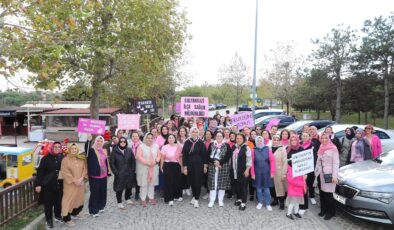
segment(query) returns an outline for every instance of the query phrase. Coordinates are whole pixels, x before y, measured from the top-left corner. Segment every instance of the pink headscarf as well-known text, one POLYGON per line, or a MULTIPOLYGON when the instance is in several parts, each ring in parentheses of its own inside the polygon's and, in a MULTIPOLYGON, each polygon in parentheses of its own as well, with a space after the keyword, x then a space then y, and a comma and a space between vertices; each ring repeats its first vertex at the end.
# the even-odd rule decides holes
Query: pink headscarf
POLYGON ((300 142, 298 135, 294 135, 289 138, 288 147, 287 149, 289 153, 292 150, 297 150, 301 147, 300 142), (291 143, 294 138, 297 142, 295 143, 297 144, 293 146, 291 143))
POLYGON ((318 151, 318 154, 322 154, 321 155, 328 150, 333 149, 337 150, 337 148, 331 141, 331 139, 330 139, 328 134, 324 133, 322 133, 320 137, 320 141, 321 143, 320 147, 318 151), (324 144, 323 144, 321 140, 323 136, 327 136, 328 138, 328 143, 324 144))
POLYGON ((103 143, 105 142, 104 137, 102 136, 97 136, 95 139, 94 144, 91 146, 95 149, 97 149, 97 143, 98 139, 102 139, 103 143))

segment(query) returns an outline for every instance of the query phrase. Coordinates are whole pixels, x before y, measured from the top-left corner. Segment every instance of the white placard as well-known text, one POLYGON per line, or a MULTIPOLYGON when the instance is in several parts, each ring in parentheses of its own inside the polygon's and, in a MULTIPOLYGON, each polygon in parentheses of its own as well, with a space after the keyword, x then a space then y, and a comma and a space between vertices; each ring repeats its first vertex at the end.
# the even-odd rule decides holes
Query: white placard
POLYGON ((314 162, 313 151, 314 150, 310 149, 309 150, 305 150, 294 154, 292 154, 292 169, 293 177, 302 176, 314 171, 314 162))

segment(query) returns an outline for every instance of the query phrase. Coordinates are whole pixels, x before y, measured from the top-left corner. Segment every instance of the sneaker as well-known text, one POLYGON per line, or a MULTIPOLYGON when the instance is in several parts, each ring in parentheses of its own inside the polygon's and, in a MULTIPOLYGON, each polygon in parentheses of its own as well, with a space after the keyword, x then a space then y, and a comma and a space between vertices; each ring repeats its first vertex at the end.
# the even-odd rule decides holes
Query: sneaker
POLYGON ((179 199, 175 199, 179 202, 182 202, 183 200, 183 198, 181 197, 177 198, 179 199))
POLYGON ((296 216, 298 218, 302 218, 302 216, 298 213, 294 214, 294 216, 296 216))
POLYGON ((143 207, 147 207, 147 203, 144 199, 144 201, 141 201, 141 206, 143 207))
POLYGON ((132 205, 133 203, 134 202, 130 199, 126 200, 126 202, 127 205, 132 205))
POLYGON ((257 204, 256 209, 260 210, 262 208, 263 204, 262 203, 258 203, 258 206, 257 204))
POLYGON ((74 222, 70 220, 71 221, 69 221, 64 224, 68 227, 72 227, 75 226, 75 222, 74 222))
POLYGON ((56 217, 54 218, 55 222, 62 223, 64 223, 63 219, 60 217, 56 217))
POLYGON ((272 211, 272 207, 269 205, 266 206, 266 207, 268 211, 272 211))
POLYGON ((174 201, 169 201, 169 206, 173 206, 174 205, 174 201))
POLYGON ((244 211, 245 211, 246 207, 246 205, 247 204, 243 203, 239 206, 239 210, 244 211))
POLYGON ((205 194, 202 198, 205 200, 207 200, 209 198, 209 194, 207 194, 209 193, 205 194))
POLYGON ((224 202, 223 201, 219 201, 219 207, 224 207, 224 202))
POLYGON ((53 221, 47 221, 46 223, 46 227, 49 228, 54 228, 53 221))
POLYGON ((118 205, 117 205, 119 209, 125 209, 125 205, 124 207, 123 203, 118 203, 118 205))
POLYGON ((199 204, 198 200, 195 200, 194 204, 194 208, 199 208, 199 204))
POLYGON ((294 218, 292 214, 286 214, 286 217, 292 220, 294 220, 294 218))
POLYGON ((300 209, 298 213, 302 216, 303 215, 305 214, 306 210, 304 209, 300 209))
POLYGON ((101 216, 97 213, 92 215, 94 216, 93 217, 97 218, 97 217, 101 216))
POLYGON ((99 210, 99 213, 104 213, 105 211, 106 210, 103 209, 99 210))
POLYGON ((241 200, 238 200, 234 202, 235 207, 236 206, 240 206, 242 202, 241 200))
POLYGON ((187 196, 191 196, 191 190, 190 189, 186 189, 186 194, 187 196))
POLYGON ((210 201, 208 205, 208 208, 212 208, 214 206, 214 202, 212 202, 210 201))
POLYGON ((190 204, 194 205, 196 200, 195 200, 194 196, 190 202, 190 204))
POLYGON ((182 195, 186 195, 186 189, 183 189, 182 191, 182 195))
POLYGON ((311 198, 310 200, 312 205, 316 205, 317 203, 315 199, 316 198, 311 198))

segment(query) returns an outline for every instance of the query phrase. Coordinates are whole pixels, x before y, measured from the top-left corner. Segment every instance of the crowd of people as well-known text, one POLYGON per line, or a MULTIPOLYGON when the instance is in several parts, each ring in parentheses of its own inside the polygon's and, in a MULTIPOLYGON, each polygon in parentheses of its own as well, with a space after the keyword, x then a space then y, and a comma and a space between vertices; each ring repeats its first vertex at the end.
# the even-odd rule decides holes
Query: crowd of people
POLYGON ((217 199, 219 207, 223 207, 226 194, 228 199, 234 198, 234 205, 244 212, 248 200, 253 203, 257 200, 255 208, 259 210, 264 207, 270 212, 275 205, 282 211, 287 207, 286 217, 292 220, 301 218, 308 208, 309 203, 315 206, 315 187, 320 196, 320 216, 327 220, 331 219, 335 214, 335 204, 333 196, 338 179, 339 166, 374 158, 381 154, 382 150, 379 138, 373 134, 373 125, 367 125, 364 130, 353 127, 346 128, 346 136, 340 140, 333 135, 332 128, 328 127, 319 135, 316 127, 305 125, 300 136, 296 131, 283 129, 279 132, 277 126, 273 126, 268 130, 257 127, 244 127, 240 130, 236 125, 232 125, 230 117, 217 114, 212 118, 205 119, 201 118, 187 119, 173 115, 170 120, 156 124, 150 131, 144 134, 139 130, 119 130, 111 137, 98 136, 85 144, 85 152, 81 151, 76 143, 72 143, 65 147, 59 142, 54 142, 48 155, 43 157, 37 170, 36 191, 40 193, 40 200, 44 204, 46 221, 49 228, 53 227, 53 213, 55 221, 63 222, 68 226, 74 226, 73 218, 84 219, 89 215, 82 213, 84 202, 86 183, 89 183, 90 194, 88 204, 88 211, 91 216, 98 217, 106 210, 108 176, 114 175, 113 188, 119 209, 124 209, 138 201, 141 207, 157 204, 156 196, 162 196, 166 204, 173 206, 188 196, 192 196, 190 203, 196 208, 200 207, 200 198, 209 199, 208 208, 213 208, 217 199), (292 167, 292 155, 311 148, 314 158, 315 170, 303 176, 293 176, 292 167), (201 197, 201 191, 206 191, 205 195, 201 197))

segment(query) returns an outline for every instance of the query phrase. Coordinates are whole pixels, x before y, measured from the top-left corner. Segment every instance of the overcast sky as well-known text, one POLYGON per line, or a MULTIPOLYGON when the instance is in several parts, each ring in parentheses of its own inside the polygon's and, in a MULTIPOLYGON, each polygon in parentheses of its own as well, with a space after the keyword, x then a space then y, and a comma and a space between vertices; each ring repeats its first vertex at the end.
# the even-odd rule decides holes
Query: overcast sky
MULTIPOLYGON (((304 55, 308 55, 313 47, 311 39, 320 38, 329 33, 331 29, 342 23, 360 31, 365 20, 380 16, 388 16, 394 9, 394 0, 259 0, 258 41, 258 48, 257 69, 263 68, 264 62, 263 56, 268 54, 270 49, 275 49, 277 42, 293 40, 297 46, 297 52, 304 55)), ((180 0, 181 6, 185 8, 190 22, 189 32, 193 37, 188 46, 189 53, 188 60, 189 64, 183 70, 194 77, 192 84, 198 85, 205 82, 214 83, 218 81, 217 73, 221 65, 229 62, 236 52, 242 57, 248 66, 253 67, 254 45, 254 35, 256 0, 180 0)))

